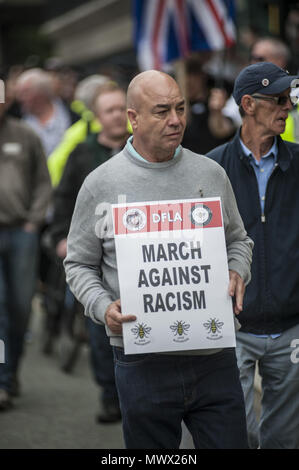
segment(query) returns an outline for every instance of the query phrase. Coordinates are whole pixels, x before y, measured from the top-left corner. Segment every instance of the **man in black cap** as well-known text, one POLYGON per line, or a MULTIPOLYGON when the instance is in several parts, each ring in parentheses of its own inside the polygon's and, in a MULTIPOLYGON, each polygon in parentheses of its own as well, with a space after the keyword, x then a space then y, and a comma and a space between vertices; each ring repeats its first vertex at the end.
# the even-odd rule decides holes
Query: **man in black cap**
POLYGON ((237 199, 238 207, 248 233, 255 243, 252 266, 252 278, 245 295, 243 309, 238 318, 242 327, 237 334, 237 352, 242 384, 245 396, 249 439, 251 448, 299 448, 299 289, 299 149, 299 145, 283 141, 280 136, 284 131, 288 113, 297 101, 298 77, 291 76, 281 68, 269 62, 261 62, 244 68, 235 81, 233 95, 242 116, 242 126, 232 141, 213 150, 207 154, 224 167, 230 179, 237 199), (262 379, 262 405, 259 427, 254 412, 254 378, 256 362, 262 379))

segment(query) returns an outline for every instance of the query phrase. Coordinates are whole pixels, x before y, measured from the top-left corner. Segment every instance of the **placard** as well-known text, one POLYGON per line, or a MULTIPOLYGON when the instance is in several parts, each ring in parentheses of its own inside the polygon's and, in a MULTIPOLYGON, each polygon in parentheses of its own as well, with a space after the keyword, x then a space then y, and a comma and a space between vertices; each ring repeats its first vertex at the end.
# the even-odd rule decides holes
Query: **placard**
POLYGON ((131 354, 231 347, 235 347, 235 333, 232 300, 228 293, 229 278, 226 247, 220 198, 204 198, 191 200, 164 201, 118 204, 112 206, 122 314, 133 314, 137 317, 136 322, 123 323, 123 331, 125 354, 131 354))

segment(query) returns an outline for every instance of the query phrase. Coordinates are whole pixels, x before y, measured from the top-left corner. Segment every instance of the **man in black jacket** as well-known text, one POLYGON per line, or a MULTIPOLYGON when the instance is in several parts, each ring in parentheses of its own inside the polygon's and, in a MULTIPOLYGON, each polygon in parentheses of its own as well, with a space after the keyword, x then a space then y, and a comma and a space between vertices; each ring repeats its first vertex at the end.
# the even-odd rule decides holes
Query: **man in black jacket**
MULTIPOLYGON (((77 146, 69 158, 60 183, 56 190, 54 197, 54 218, 51 233, 58 257, 64 259, 66 255, 66 240, 78 192, 85 178, 89 173, 123 148, 128 137, 126 107, 126 93, 114 83, 110 82, 101 87, 95 99, 94 111, 102 126, 100 134, 90 134, 85 141, 77 146)), ((101 403, 101 411, 98 416, 98 421, 102 423, 113 422, 120 419, 120 414, 117 393, 115 384, 113 358, 112 350, 105 332, 105 327, 97 324, 88 318, 87 323, 88 328, 92 367, 96 381, 102 388, 101 403)))
POLYGON ((299 448, 299 367, 295 348, 299 341, 299 195, 298 187, 299 177, 299 145, 282 141, 280 135, 284 130, 288 113, 296 102, 296 91, 293 87, 299 84, 299 80, 272 63, 263 62, 245 67, 235 81, 233 95, 242 116, 242 127, 231 141, 206 154, 224 167, 231 181, 246 230, 255 243, 252 266, 252 278, 245 295, 243 309, 238 318, 242 326, 237 335, 237 355, 245 398, 250 446, 264 448, 299 448), (254 375, 257 361, 262 379, 262 407, 259 427, 253 409, 254 389, 254 375))

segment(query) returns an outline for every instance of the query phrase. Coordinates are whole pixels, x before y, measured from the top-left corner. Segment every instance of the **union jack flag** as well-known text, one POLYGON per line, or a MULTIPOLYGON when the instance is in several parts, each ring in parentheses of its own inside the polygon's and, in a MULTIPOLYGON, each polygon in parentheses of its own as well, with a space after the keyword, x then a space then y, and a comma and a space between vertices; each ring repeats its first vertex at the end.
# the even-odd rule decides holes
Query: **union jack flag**
POLYGON ((162 69, 164 65, 178 58, 187 56, 191 51, 202 50, 222 50, 232 46, 235 42, 236 34, 234 21, 235 15, 234 0, 134 0, 134 19, 135 25, 134 38, 137 51, 137 57, 140 69, 144 70, 153 69, 162 69))

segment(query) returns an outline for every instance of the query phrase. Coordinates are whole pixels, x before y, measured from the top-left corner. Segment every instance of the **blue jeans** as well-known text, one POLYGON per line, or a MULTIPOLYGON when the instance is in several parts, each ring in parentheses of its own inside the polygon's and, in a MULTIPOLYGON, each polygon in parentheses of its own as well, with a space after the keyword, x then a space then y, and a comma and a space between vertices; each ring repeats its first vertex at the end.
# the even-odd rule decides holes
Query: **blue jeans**
POLYGON ((299 449, 299 364, 293 362, 291 357, 293 350, 291 346, 292 341, 299 338, 299 324, 285 331, 277 338, 268 337, 266 338, 258 337, 242 332, 237 332, 237 355, 241 381, 245 397, 249 442, 250 448, 273 449, 299 449), (257 362, 262 380, 261 416, 259 424, 254 409, 254 377, 256 364, 257 362))
POLYGON ((29 233, 20 228, 0 228, 0 339, 4 341, 5 347, 5 363, 0 365, 0 387, 9 391, 11 378, 17 373, 20 361, 23 351, 24 337, 27 327, 31 311, 31 303, 35 291, 37 271, 38 239, 38 233, 29 233))
POLYGON ((195 449, 227 449, 248 448, 247 439, 245 408, 234 348, 225 349, 218 353, 204 356, 186 356, 158 354, 125 355, 122 349, 114 347, 116 382, 118 389, 123 422, 124 439, 127 448, 138 449, 178 449, 181 441, 181 423, 184 421, 193 438, 195 449))

